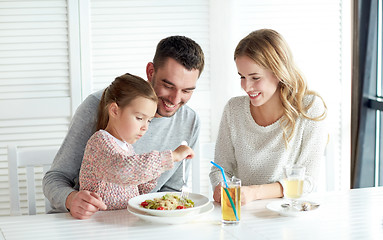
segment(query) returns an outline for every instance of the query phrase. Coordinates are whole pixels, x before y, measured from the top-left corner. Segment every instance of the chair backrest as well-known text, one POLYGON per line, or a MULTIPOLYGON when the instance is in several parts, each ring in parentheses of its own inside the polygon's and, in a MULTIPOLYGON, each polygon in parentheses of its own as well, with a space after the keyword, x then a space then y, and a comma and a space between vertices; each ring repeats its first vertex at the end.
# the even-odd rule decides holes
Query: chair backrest
POLYGON ((198 152, 199 154, 199 158, 201 162, 202 167, 200 170, 199 174, 198 179, 205 184, 203 189, 202 190, 203 194, 207 194, 210 200, 213 200, 212 196, 213 196, 212 190, 210 184, 209 174, 211 165, 210 162, 214 160, 215 148, 215 142, 204 142, 199 144, 199 148, 198 152), (206 190, 206 183, 208 183, 208 187, 206 190))
POLYGON ((206 142, 208 143, 204 143, 200 144, 200 152, 201 158, 204 158, 214 160, 215 148, 215 142, 206 142))
MULTIPOLYGON (((215 143, 213 142, 206 142, 204 143, 199 143, 196 149, 195 150, 196 157, 192 162, 192 192, 195 193, 200 193, 201 191, 201 174, 206 174, 202 171, 201 173, 201 159, 206 159, 213 160, 214 158, 214 151, 215 143)), ((202 165, 203 168, 205 168, 205 165, 202 165)))
MULTIPOLYGON (((59 147, 55 147, 51 146, 47 147, 21 148, 14 145, 8 145, 8 162, 9 178, 10 200, 11 215, 21 215, 20 202, 19 184, 18 167, 25 167, 26 171, 27 191, 28 208, 30 216, 36 214, 35 180, 34 169, 36 167, 43 167, 43 175, 49 169, 52 162, 57 152, 59 147)), ((49 201, 45 197, 45 206, 46 212, 50 209, 50 205, 49 201)))

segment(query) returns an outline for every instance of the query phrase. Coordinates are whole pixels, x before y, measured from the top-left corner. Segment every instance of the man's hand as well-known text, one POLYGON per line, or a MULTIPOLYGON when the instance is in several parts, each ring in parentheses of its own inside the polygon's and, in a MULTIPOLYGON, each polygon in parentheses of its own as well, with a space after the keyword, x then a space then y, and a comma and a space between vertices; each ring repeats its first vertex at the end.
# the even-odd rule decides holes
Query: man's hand
POLYGON ((108 208, 107 207, 104 203, 99 195, 95 193, 86 190, 82 190, 80 191, 74 191, 69 194, 66 200, 66 207, 69 209, 72 216, 78 219, 87 219, 91 217, 94 213, 100 210, 105 210, 108 208))

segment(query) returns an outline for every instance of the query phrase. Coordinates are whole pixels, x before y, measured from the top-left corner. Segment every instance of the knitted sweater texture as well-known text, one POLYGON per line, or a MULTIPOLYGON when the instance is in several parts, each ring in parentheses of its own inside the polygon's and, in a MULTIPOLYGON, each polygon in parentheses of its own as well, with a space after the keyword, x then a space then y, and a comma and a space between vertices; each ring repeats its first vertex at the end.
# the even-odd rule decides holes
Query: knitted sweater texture
MULTIPOLYGON (((225 170, 227 177, 235 176, 241 179, 243 186, 266 184, 270 183, 279 182, 283 179, 283 167, 290 164, 299 164, 306 167, 306 173, 314 178, 314 182, 318 180, 319 168, 323 158, 325 149, 328 139, 328 133, 325 121, 314 121, 300 116, 296 121, 295 130, 293 137, 286 148, 282 129, 280 125, 281 119, 266 127, 258 125, 251 116, 250 107, 250 101, 248 96, 241 96, 230 99, 226 105, 223 114, 217 139, 215 153, 215 162, 222 166, 225 170)), ((308 115, 312 117, 321 115, 324 110, 324 106, 321 100, 317 97, 310 95, 304 98, 304 103, 307 107, 312 101, 313 103, 308 111, 308 115)), ((222 175, 217 168, 212 167, 210 174, 211 183, 213 188, 222 180, 222 175)))
POLYGON ((149 193, 156 185, 156 180, 164 171, 173 168, 173 163, 170 150, 161 152, 155 151, 139 155, 135 153, 131 144, 126 143, 128 151, 120 147, 113 137, 106 132, 100 130, 93 134, 86 146, 80 172, 80 190, 88 190, 99 194, 108 208, 108 210, 127 208, 129 199, 142 194, 149 193))

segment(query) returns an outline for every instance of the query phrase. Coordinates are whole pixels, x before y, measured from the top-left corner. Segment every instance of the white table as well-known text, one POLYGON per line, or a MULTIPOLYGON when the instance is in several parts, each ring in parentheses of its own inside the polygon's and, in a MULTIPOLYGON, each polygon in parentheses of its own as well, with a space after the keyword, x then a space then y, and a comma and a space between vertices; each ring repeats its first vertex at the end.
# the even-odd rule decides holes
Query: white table
POLYGON ((179 225, 158 225, 143 221, 126 210, 103 212, 96 213, 90 220, 76 220, 68 214, 55 214, 30 216, 0 217, 0 239, 142 239, 282 239, 377 239, 383 240, 383 187, 375 188, 356 189, 342 192, 331 192, 313 196, 321 205, 317 212, 301 217, 283 217, 265 208, 266 205, 272 201, 278 201, 282 199, 275 199, 256 201, 242 207, 240 224, 236 226, 223 226, 220 222, 221 214, 219 205, 215 205, 214 211, 208 215, 191 223, 179 225))

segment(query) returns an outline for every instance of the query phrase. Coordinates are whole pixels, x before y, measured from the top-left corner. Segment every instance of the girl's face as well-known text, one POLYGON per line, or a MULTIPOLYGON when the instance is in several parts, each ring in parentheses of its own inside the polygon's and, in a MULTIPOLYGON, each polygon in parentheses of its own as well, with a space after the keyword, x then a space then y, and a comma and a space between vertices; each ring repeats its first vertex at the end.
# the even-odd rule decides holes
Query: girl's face
POLYGON ((153 118, 156 112, 157 108, 157 104, 152 100, 142 97, 137 97, 128 105, 122 108, 116 106, 115 112, 111 106, 110 113, 110 121, 113 114, 113 116, 114 130, 117 136, 116 137, 131 144, 135 143, 135 142, 145 134, 148 128, 150 122, 153 118))
POLYGON ((279 101, 279 92, 277 91, 278 87, 279 81, 275 75, 269 70, 262 67, 257 64, 250 58, 246 56, 241 56, 236 58, 235 62, 236 62, 237 69, 241 79, 241 86, 249 96, 251 104, 255 107, 261 106, 267 103, 271 99, 279 101))

